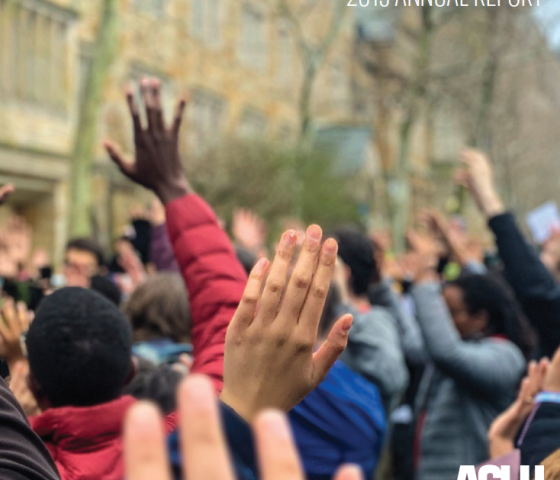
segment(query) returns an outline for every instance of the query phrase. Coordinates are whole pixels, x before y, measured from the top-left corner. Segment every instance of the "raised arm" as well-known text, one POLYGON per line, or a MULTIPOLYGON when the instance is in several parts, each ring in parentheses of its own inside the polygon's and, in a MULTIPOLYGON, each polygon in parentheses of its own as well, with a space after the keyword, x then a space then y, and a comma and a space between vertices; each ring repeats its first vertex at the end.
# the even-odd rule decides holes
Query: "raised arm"
POLYGON ((560 344, 560 287, 540 260, 536 252, 528 243, 519 229, 513 216, 506 211, 495 187, 491 165, 485 154, 471 150, 465 150, 461 156, 465 168, 458 172, 458 181, 469 189, 481 212, 485 215, 494 234, 499 253, 504 265, 505 275, 515 292, 533 325, 539 332, 543 348, 543 354, 551 356, 560 344))
POLYGON ((489 396, 495 395, 496 391, 513 390, 518 382, 525 363, 522 353, 510 343, 503 340, 488 340, 478 343, 463 341, 453 324, 452 319, 440 293, 440 285, 433 282, 427 282, 414 287, 412 293, 417 310, 418 321, 420 325, 428 354, 439 370, 467 388, 489 396))
POLYGON ((441 285, 436 271, 437 255, 433 240, 427 239, 420 240, 418 234, 411 232, 407 239, 413 250, 408 259, 408 273, 416 281, 411 293, 415 303, 417 319, 421 329, 427 355, 442 372, 467 388, 491 397, 499 390, 514 389, 524 368, 525 361, 521 352, 507 341, 487 339, 478 343, 463 341, 453 322, 451 315, 441 295, 441 285))
POLYGON ((246 273, 238 261, 231 243, 225 232, 221 229, 211 208, 198 195, 190 194, 167 204, 168 232, 178 262, 189 293, 192 323, 193 356, 194 360, 192 372, 208 375, 213 381, 218 392, 222 389, 224 344, 226 331, 242 296, 247 280, 246 273))
POLYGON ((193 193, 186 179, 179 153, 179 134, 185 104, 184 100, 180 101, 171 127, 167 128, 164 121, 161 103, 160 86, 158 80, 143 80, 140 85, 148 121, 147 129, 142 128, 139 112, 132 92, 128 92, 127 97, 134 128, 135 150, 135 162, 128 162, 115 144, 105 141, 108 153, 124 175, 133 181, 154 192, 166 209, 167 227, 175 255, 187 286, 192 313, 192 333, 194 352, 193 372, 203 373, 211 377, 218 392, 222 389, 224 344, 226 330, 240 300, 247 278, 226 235, 219 227, 211 208, 200 198, 193 193))
POLYGON ((163 271, 180 272, 180 269, 175 258, 172 245, 169 239, 166 223, 166 215, 165 208, 157 198, 153 199, 150 210, 151 237, 150 248, 150 260, 158 271, 163 271))

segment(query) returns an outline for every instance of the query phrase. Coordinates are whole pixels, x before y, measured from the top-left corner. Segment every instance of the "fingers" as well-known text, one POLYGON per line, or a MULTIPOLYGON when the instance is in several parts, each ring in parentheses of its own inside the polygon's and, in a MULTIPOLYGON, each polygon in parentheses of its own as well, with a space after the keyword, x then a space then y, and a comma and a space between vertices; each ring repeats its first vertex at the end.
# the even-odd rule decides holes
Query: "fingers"
POLYGON ((165 131, 165 124, 163 116, 163 110, 161 98, 161 87, 160 83, 157 79, 153 79, 150 84, 150 88, 152 96, 154 109, 153 113, 154 117, 155 128, 157 132, 162 133, 165 131))
POLYGON ((358 466, 352 465, 347 465, 341 467, 338 471, 334 479, 335 480, 364 480, 363 472, 358 466))
POLYGON ((146 111, 146 117, 148 121, 148 131, 153 134, 158 132, 156 125, 157 125, 157 118, 156 105, 155 100, 153 96, 152 83, 150 79, 145 78, 141 80, 140 87, 142 98, 143 103, 146 111))
POLYGON ((155 406, 145 402, 140 402, 130 408, 126 417, 124 429, 124 455, 126 476, 128 480, 170 480, 171 476, 168 465, 168 457, 165 446, 164 429, 161 417, 155 406))
POLYGON ((546 377, 550 363, 548 358, 541 359, 536 367, 533 377, 531 380, 531 392, 533 396, 536 396, 543 388, 544 381, 546 377))
POLYGON ((25 379, 26 373, 26 368, 24 362, 18 361, 10 373, 11 378, 10 383, 10 388, 12 392, 16 393, 20 393, 25 385, 26 377, 25 379))
MULTIPOLYGON (((323 259, 324 255, 321 251, 321 244, 322 232, 320 226, 313 225, 308 228, 299 258, 290 279, 281 308, 281 314, 293 327, 297 322, 305 303, 315 304, 312 300, 322 300, 319 315, 319 319, 330 284, 330 279, 334 271, 334 266, 336 259, 336 243, 333 239, 326 242, 331 248, 329 257, 323 259), (330 274, 326 285, 323 277, 319 283, 314 280, 314 272, 317 267, 317 273, 321 272, 325 278, 325 261, 330 274), (321 260, 318 265, 317 260, 321 252, 321 260), (312 280, 314 289, 310 291, 312 280), (334 247, 334 254, 331 252, 334 247), (306 302, 309 293, 309 298, 306 302)), ((310 310, 307 315, 312 315, 314 310, 310 310)))
POLYGON ((317 385, 322 382, 335 362, 346 347, 348 340, 348 334, 351 328, 353 320, 352 315, 344 315, 335 323, 330 332, 327 339, 319 349, 313 356, 314 371, 313 376, 313 383, 317 385))
MULTIPOLYGON (((328 239, 324 244, 321 250, 319 259, 313 280, 306 297, 304 305, 299 316, 299 327, 302 331, 305 338, 315 343, 319 324, 336 266, 338 246, 337 242, 333 239, 328 239)), ((286 298, 285 303, 290 299, 286 298)))
POLYGON ((214 389, 209 379, 199 375, 193 375, 184 380, 179 388, 178 400, 180 416, 180 435, 182 450, 182 457, 189 459, 185 463, 185 478, 192 479, 204 478, 208 480, 233 480, 234 478, 220 423, 217 401, 215 397, 214 389))
POLYGON ((20 327, 20 332, 24 332, 28 331, 30 322, 30 318, 29 313, 26 306, 24 302, 17 302, 17 317, 20 327))
POLYGON ((127 176, 132 175, 133 171, 133 163, 128 161, 120 149, 116 144, 109 140, 105 140, 103 144, 108 154, 112 160, 117 166, 121 171, 121 172, 127 176))
POLYGON ((174 136, 178 136, 180 132, 183 117, 187 101, 186 99, 181 99, 177 105, 171 130, 171 132, 174 136))
POLYGON ((257 262, 250 275, 241 300, 231 323, 232 326, 247 327, 252 323, 257 311, 257 307, 261 292, 262 285, 269 267, 269 262, 265 257, 257 262))
POLYGON ((290 230, 285 232, 278 246, 277 250, 261 299, 258 315, 255 321, 261 321, 268 324, 273 322, 276 317, 283 295, 285 288, 287 275, 297 239, 295 231, 290 230))
POLYGON ((127 91, 126 96, 130 114, 132 119, 133 125, 134 136, 135 140, 141 139, 142 127, 141 120, 138 106, 135 99, 135 94, 133 88, 129 88, 127 91))
POLYGON ((15 190, 15 189, 12 185, 8 184, 1 187, 0 188, 0 205, 4 203, 7 199, 15 190))
POLYGON ((276 411, 265 411, 258 416, 255 423, 255 430, 260 469, 263 480, 304 480, 304 474, 298 456, 290 428, 285 415, 276 411))
POLYGON ((7 330, 3 331, 2 335, 7 341, 11 340, 13 341, 21 335, 21 331, 14 306, 14 302, 12 298, 7 298, 4 303, 1 310, 7 330))

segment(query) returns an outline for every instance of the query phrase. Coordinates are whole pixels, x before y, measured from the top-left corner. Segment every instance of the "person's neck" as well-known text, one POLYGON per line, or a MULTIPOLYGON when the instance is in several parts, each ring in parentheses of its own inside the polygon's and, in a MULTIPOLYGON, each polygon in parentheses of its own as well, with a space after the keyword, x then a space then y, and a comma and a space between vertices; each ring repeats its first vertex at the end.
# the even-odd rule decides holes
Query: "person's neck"
POLYGON ((370 308, 371 304, 367 296, 368 295, 356 295, 352 293, 350 293, 348 298, 349 300, 350 305, 359 310, 366 308, 370 308))

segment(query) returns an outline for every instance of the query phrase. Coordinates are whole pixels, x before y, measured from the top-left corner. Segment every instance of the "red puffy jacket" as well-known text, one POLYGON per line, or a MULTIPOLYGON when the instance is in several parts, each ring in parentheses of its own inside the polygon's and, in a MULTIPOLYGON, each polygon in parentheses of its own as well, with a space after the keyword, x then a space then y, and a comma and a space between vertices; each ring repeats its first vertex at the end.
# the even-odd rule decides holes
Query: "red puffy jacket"
MULTIPOLYGON (((192 334, 194 363, 191 372, 209 375, 219 393, 222 388, 225 333, 240 300, 247 280, 246 272, 238 261, 232 245, 226 234, 219 226, 212 209, 197 195, 187 195, 168 204, 166 208, 168 233, 188 290, 192 322, 192 334)), ((65 407, 47 410, 43 414, 30 418, 32 427, 44 441, 54 459, 63 480, 122 480, 123 474, 121 433, 126 410, 135 402, 132 397, 124 396, 114 401, 87 408, 65 407)), ((166 428, 169 433, 176 428, 176 414, 172 413, 166 419, 166 428)))

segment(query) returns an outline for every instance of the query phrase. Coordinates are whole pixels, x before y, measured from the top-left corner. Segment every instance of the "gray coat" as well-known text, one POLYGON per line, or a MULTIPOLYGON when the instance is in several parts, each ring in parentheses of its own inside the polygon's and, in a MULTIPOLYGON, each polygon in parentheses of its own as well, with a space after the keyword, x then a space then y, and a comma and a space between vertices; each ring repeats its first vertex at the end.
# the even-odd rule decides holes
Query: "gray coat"
MULTIPOLYGON (((494 338, 483 338, 464 341, 458 334, 440 292, 440 286, 435 283, 415 286, 411 292, 415 302, 417 317, 422 336, 417 341, 423 344, 428 360, 415 405, 417 418, 421 418, 421 412, 426 412, 422 427, 420 464, 415 480, 448 480, 457 478, 460 465, 475 465, 488 459, 487 431, 491 423, 513 400, 520 380, 526 368, 526 363, 523 354, 511 341, 494 338)), ((413 354, 417 358, 417 348, 413 354)))
POLYGON ((354 321, 349 333, 348 346, 339 358, 352 370, 358 373, 377 386, 379 390, 387 413, 391 411, 397 404, 408 385, 408 371, 400 344, 400 338, 397 325, 388 310, 382 307, 374 307, 366 313, 360 313, 349 306, 341 306, 338 313, 353 313, 354 321))

